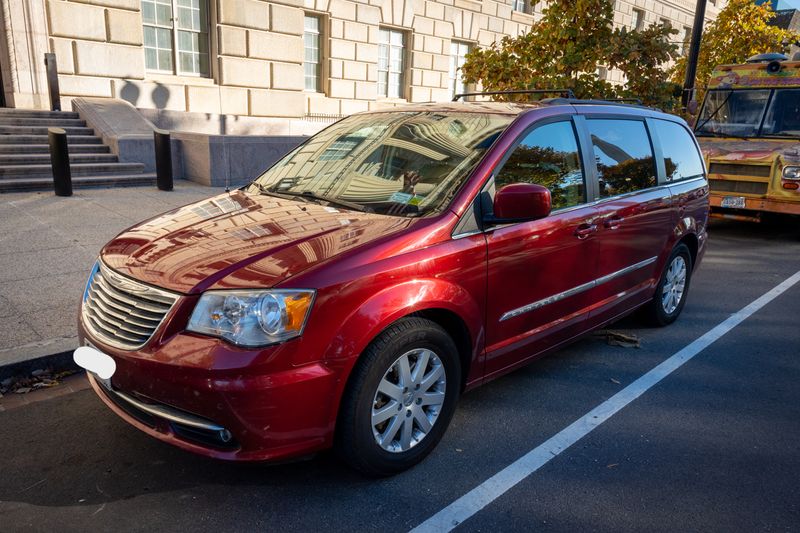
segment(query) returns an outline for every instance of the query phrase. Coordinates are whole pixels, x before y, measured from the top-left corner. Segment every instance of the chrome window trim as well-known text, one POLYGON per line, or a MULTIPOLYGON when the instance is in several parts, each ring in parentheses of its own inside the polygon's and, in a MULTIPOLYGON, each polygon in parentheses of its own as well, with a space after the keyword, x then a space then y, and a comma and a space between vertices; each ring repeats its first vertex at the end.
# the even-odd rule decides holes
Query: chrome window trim
POLYGON ((559 293, 509 311, 503 314, 499 320, 501 322, 521 315, 586 291, 621 276, 654 263, 657 261, 657 255, 648 259, 634 264, 617 271, 559 293))
MULTIPOLYGON (((97 330, 86 317, 88 312, 85 300, 81 302, 81 321, 85 329, 98 341, 118 349, 128 351, 135 351, 146 345, 159 330, 179 300, 181 295, 173 292, 149 285, 116 272, 99 260, 99 272, 104 279, 115 288, 122 287, 131 294, 162 302, 170 307, 164 313, 161 319, 153 329, 152 333, 143 343, 136 345, 121 343, 110 336, 97 330)), ((87 286, 87 292, 95 281, 93 275, 87 286)))

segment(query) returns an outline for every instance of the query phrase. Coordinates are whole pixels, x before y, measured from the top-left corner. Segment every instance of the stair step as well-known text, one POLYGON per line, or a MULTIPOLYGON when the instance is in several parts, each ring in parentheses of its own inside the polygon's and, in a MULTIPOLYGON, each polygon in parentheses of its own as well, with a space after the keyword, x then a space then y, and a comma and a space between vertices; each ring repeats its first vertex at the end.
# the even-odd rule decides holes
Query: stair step
MULTIPOLYGON (((0 125, 0 135, 48 135, 48 126, 12 126, 0 125)), ((93 135, 93 129, 88 127, 64 127, 65 132, 69 135, 93 135)))
MULTIPOLYGON (((115 163, 79 163, 70 165, 71 174, 73 177, 80 176, 93 176, 107 174, 130 174, 143 172, 145 166, 140 163, 127 163, 117 162, 115 163)), ((0 180, 13 180, 52 176, 52 169, 50 164, 36 164, 34 165, 0 165, 0 180)))
MULTIPOLYGON (((156 184, 156 174, 152 173, 144 173, 140 174, 130 174, 95 176, 81 176, 72 178, 72 183, 73 189, 89 188, 94 187, 116 187, 139 186, 147 185, 152 186, 156 184)), ((9 192, 31 191, 40 190, 53 190, 53 182, 52 177, 43 177, 20 180, 8 180, 0 179, 0 193, 9 192)))
POLYGON ((0 108, 0 117, 16 117, 45 118, 49 118, 80 119, 78 112, 55 111, 27 109, 9 108, 0 108))
POLYGON ((28 117, 11 117, 0 114, 0 126, 33 126, 56 127, 86 127, 86 122, 78 118, 50 118, 28 117))
MULTIPOLYGON (((0 158, 5 154, 11 154, 44 153, 49 154, 49 144, 0 144, 0 158)), ((70 154, 98 153, 96 154, 106 153, 110 153, 110 148, 102 144, 78 144, 72 143, 68 135, 68 147, 70 154)))
MULTIPOLYGON (((49 142, 47 134, 41 135, 22 134, 20 135, 0 135, 0 144, 48 144, 49 142)), ((71 135, 67 134, 67 140, 68 144, 102 144, 101 138, 94 135, 71 135)))
MULTIPOLYGON (((34 154, 6 154, 0 153, 0 166, 30 165, 45 164, 51 164, 50 153, 34 154)), ((118 160, 117 155, 108 153, 102 154, 78 154, 72 153, 70 156, 70 164, 87 163, 116 163, 118 160)))

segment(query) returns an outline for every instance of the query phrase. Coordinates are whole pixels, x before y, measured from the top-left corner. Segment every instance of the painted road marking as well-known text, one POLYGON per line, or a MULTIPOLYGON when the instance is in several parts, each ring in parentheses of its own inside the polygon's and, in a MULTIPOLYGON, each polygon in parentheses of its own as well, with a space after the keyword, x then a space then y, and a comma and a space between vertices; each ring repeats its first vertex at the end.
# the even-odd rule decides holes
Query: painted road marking
POLYGON ((475 514, 588 434, 605 421, 615 414, 756 312, 800 281, 800 270, 781 283, 743 308, 667 359, 558 433, 417 526, 411 532, 416 533, 450 531, 475 514))

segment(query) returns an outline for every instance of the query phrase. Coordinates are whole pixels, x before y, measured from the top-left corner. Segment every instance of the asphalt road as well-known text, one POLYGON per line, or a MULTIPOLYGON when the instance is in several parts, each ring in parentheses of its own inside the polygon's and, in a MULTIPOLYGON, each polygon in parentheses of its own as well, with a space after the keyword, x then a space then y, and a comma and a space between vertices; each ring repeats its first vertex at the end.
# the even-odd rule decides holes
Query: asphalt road
MULTIPOLYGON (((687 305, 678 323, 664 329, 645 329, 632 317, 612 327, 641 337, 641 349, 610 346, 593 336, 464 396, 449 431, 435 452, 417 468, 389 479, 369 480, 352 473, 328 453, 307 461, 271 466, 232 465, 196 457, 154 440, 123 423, 87 390, 0 413, 0 531, 48 530, 203 531, 328 531, 355 530, 406 531, 422 522, 564 428, 737 311, 800 270, 800 226, 796 219, 769 226, 725 221, 713 224, 709 253, 694 279, 687 305)), ((800 528, 800 286, 796 284, 565 451, 461 524, 455 531, 792 531, 800 528)))

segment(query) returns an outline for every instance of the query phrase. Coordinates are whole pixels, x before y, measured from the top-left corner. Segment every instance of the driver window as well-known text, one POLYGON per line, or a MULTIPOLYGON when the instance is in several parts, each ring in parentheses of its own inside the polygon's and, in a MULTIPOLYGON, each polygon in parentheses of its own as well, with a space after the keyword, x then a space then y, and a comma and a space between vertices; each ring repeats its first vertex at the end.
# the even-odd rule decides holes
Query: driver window
POLYGON ((550 190, 553 210, 579 205, 585 202, 585 182, 575 132, 571 121, 563 121, 543 125, 530 132, 514 150, 495 179, 495 189, 514 183, 532 183, 544 186, 550 190))

